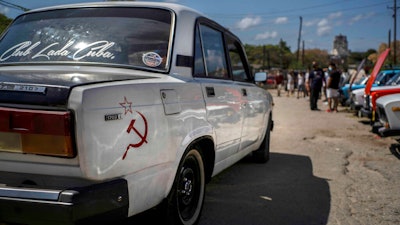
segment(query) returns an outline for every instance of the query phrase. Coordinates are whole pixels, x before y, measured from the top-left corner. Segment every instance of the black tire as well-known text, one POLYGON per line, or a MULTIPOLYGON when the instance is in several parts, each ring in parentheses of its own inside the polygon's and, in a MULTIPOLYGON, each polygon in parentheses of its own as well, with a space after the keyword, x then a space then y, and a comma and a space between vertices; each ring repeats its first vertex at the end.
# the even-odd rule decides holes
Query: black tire
POLYGON ((182 159, 177 172, 173 186, 166 200, 167 204, 166 213, 166 223, 172 225, 190 225, 197 224, 200 218, 201 213, 204 201, 205 189, 205 173, 203 159, 201 153, 196 148, 190 148, 182 159))
POLYGON ((266 132, 263 140, 259 148, 256 150, 252 152, 252 157, 254 162, 259 163, 265 163, 269 161, 270 155, 270 135, 272 123, 272 121, 270 117, 268 124, 266 132))

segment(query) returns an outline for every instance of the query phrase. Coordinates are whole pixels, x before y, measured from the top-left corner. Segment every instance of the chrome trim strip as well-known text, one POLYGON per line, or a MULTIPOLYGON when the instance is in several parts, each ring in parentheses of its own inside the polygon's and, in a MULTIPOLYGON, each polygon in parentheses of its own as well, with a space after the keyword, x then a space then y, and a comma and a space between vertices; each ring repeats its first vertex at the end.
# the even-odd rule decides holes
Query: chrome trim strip
POLYGON ((37 203, 42 203, 56 205, 72 206, 74 204, 72 203, 59 202, 49 201, 42 200, 26 199, 13 198, 5 197, 1 197, 0 195, 0 200, 14 201, 18 202, 22 202, 37 203))
POLYGON ((46 92, 46 88, 45 86, 33 85, 24 84, 5 82, 1 82, 0 85, 0 90, 3 91, 8 91, 25 92, 29 92, 45 94, 46 92))
POLYGON ((0 187, 0 197, 11 198, 31 199, 40 200, 45 200, 58 201, 59 196, 61 192, 61 190, 47 190, 41 189, 25 188, 5 187, 0 187))

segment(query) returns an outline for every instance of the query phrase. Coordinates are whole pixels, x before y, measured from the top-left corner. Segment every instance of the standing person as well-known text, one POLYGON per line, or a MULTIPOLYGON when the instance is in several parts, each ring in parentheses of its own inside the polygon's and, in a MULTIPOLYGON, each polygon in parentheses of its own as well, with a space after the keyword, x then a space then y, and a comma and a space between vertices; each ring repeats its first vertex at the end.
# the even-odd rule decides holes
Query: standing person
POLYGON ((282 73, 278 70, 275 80, 276 80, 277 88, 277 95, 279 98, 281 91, 284 77, 283 79, 283 77, 282 73))
POLYGON ((310 70, 311 69, 307 69, 306 73, 305 74, 305 81, 306 95, 308 99, 310 95, 309 77, 310 71, 310 70))
POLYGON ((306 97, 305 80, 305 74, 304 72, 300 72, 298 75, 298 83, 297 98, 299 98, 300 93, 303 93, 303 97, 306 97))
POLYGON ((317 103, 320 95, 323 82, 325 82, 323 70, 320 68, 317 62, 313 62, 313 70, 310 72, 309 77, 310 97, 310 109, 313 110, 319 110, 317 106, 317 103))
POLYGON ((294 94, 294 71, 290 71, 288 74, 287 79, 287 97, 288 97, 294 94))
MULTIPOLYGON (((324 75, 323 88, 323 94, 325 98, 324 101, 323 99, 324 104, 328 104, 327 101, 328 103, 327 90, 327 86, 326 82, 329 75, 329 73, 328 68, 324 68, 323 71, 324 75)), ((322 95, 321 96, 322 98, 322 95)))
POLYGON ((327 89, 328 107, 327 112, 338 112, 338 103, 339 91, 338 93, 339 87, 341 73, 337 70, 335 63, 330 63, 329 68, 329 75, 327 81, 327 89), (332 106, 333 103, 333 108, 332 106))

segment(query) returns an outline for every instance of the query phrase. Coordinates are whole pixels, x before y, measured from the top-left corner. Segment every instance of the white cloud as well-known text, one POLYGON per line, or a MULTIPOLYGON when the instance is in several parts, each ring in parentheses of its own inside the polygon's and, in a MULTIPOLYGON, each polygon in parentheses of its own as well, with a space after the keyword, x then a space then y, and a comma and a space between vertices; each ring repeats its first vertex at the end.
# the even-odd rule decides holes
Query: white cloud
POLYGON ((328 20, 327 19, 323 19, 319 21, 317 25, 319 26, 317 27, 323 27, 328 25, 328 20))
POLYGON ((350 19, 350 20, 349 24, 353 24, 361 20, 369 19, 371 17, 375 15, 375 13, 371 12, 370 13, 364 14, 359 14, 350 19))
POLYGON ((236 24, 236 25, 240 30, 244 30, 250 27, 256 26, 257 25, 261 23, 261 17, 245 17, 236 24))
POLYGON ((308 27, 313 26, 318 23, 319 20, 315 19, 316 20, 306 21, 304 22, 304 26, 308 27))
POLYGON ((266 32, 261 34, 257 34, 255 38, 255 40, 263 40, 268 39, 275 38, 279 35, 278 34, 276 31, 268 32, 268 31, 266 32))
POLYGON ((370 12, 366 14, 366 18, 369 18, 374 16, 377 14, 374 12, 370 12))
POLYGON ((288 22, 288 18, 286 17, 278 17, 277 20, 276 18, 274 23, 277 24, 284 24, 288 22))
POLYGON ((362 16, 364 15, 360 14, 356 16, 352 18, 351 18, 350 22, 351 24, 356 22, 362 19, 364 17, 362 16))
POLYGON ((324 36, 329 35, 332 29, 332 27, 328 26, 320 26, 322 27, 318 27, 317 31, 317 35, 320 36, 324 36))
POLYGON ((323 19, 321 19, 317 24, 317 35, 320 36, 324 36, 329 35, 332 29, 332 28, 329 24, 329 20, 325 18, 323 19))
POLYGON ((337 13, 332 13, 327 17, 330 19, 336 19, 341 17, 342 16, 342 12, 335 12, 337 13))
POLYGON ((332 31, 334 26, 339 26, 342 22, 343 21, 338 18, 341 18, 343 15, 343 13, 341 12, 330 13, 326 18, 318 19, 316 19, 308 21, 307 21, 303 24, 307 27, 316 26, 316 34, 319 36, 325 36, 330 35, 330 34, 332 31))

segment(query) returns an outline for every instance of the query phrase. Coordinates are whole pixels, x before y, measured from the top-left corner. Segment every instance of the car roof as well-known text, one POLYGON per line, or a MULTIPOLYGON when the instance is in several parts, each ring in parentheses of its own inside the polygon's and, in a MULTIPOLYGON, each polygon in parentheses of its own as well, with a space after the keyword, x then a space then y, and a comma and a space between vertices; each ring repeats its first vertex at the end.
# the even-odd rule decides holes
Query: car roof
POLYGON ((142 7, 159 8, 170 9, 179 14, 182 12, 190 12, 199 16, 203 16, 203 14, 191 8, 181 5, 173 3, 159 2, 146 2, 126 1, 109 1, 105 2, 96 2, 86 3, 68 4, 53 6, 40 8, 31 10, 26 13, 30 13, 50 10, 67 9, 75 8, 102 7, 142 7))

